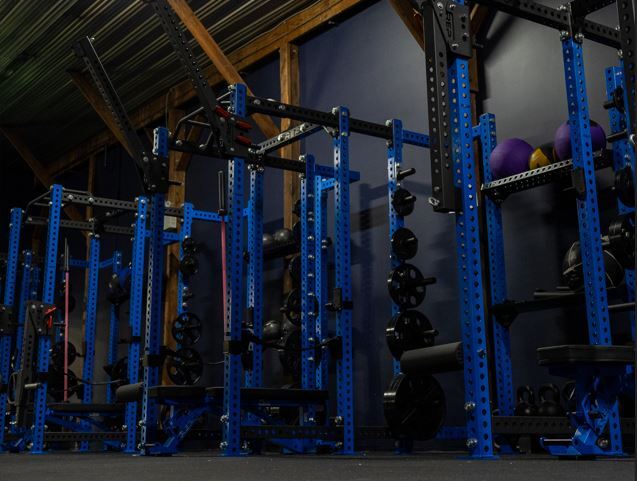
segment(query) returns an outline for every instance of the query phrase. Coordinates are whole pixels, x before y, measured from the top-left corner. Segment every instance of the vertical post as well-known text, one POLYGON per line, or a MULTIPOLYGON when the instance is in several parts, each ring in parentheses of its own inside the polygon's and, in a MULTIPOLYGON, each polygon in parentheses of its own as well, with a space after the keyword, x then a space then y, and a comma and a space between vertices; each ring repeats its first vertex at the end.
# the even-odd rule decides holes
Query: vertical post
POLYGON ((20 293, 20 299, 18 305, 18 309, 16 317, 17 321, 15 345, 15 366, 20 366, 21 360, 23 342, 24 324, 26 316, 26 304, 27 300, 36 298, 32 291, 32 285, 37 282, 37 278, 39 269, 33 267, 32 251, 26 249, 23 254, 23 264, 20 293))
MULTIPOLYGON (((183 208, 183 223, 180 232, 180 237, 179 254, 181 260, 184 254, 183 249, 183 241, 187 238, 191 237, 192 233, 193 213, 193 205, 190 203, 184 203, 183 208)), ((184 291, 189 287, 189 280, 184 277, 180 270, 178 270, 177 281, 177 315, 181 314, 187 310, 186 301, 184 295, 184 291)))
MULTIPOLYGON (((46 306, 55 304, 55 287, 60 221, 63 187, 56 184, 51 187, 50 197, 49 220, 45 260, 45 266, 43 288, 43 302, 46 306)), ((46 412, 47 382, 43 379, 36 390, 34 405, 34 423, 32 436, 32 454, 40 454, 44 452, 44 436, 46 412)), ((51 346, 50 336, 43 335, 38 337, 38 350, 37 373, 48 373, 49 361, 49 353, 51 346)))
MULTIPOLYGON (((263 168, 252 167, 250 171, 250 190, 248 216, 248 279, 247 284, 248 290, 247 307, 252 313, 252 327, 254 335, 261 340, 263 333, 263 246, 262 242, 263 230, 263 168)), ((261 387, 263 383, 263 346, 259 343, 252 343, 251 347, 252 353, 252 368, 246 372, 246 387, 261 387)))
MULTIPOLYGON (((502 217, 500 205, 487 196, 483 196, 486 220, 490 296, 492 305, 504 302, 507 298, 506 272, 505 268, 502 217)), ((515 402, 513 390, 510 335, 509 328, 498 322, 495 316, 492 316, 490 321, 492 325, 494 344, 496 387, 497 391, 497 406, 501 415, 506 416, 513 415, 515 402)), ((489 160, 491 153, 497 144, 495 116, 491 114, 482 114, 480 118, 479 126, 483 168, 483 182, 487 183, 493 180, 489 160)))
MULTIPOLYGON (((22 210, 18 208, 13 208, 10 213, 9 238, 8 252, 6 269, 3 302, 5 307, 13 310, 13 316, 17 315, 15 303, 15 291, 17 280, 17 271, 20 254, 19 250, 22 216, 22 210)), ((1 452, 4 440, 6 418, 8 389, 8 381, 10 374, 10 367, 12 340, 13 333, 9 331, 0 335, 0 388, 0 430, 0 450, 1 452)))
MULTIPOLYGON (((635 170, 635 151, 630 145, 628 139, 615 141, 612 145, 613 159, 613 168, 616 173, 625 168, 630 167, 633 174, 633 181, 635 170)), ((620 87, 625 93, 623 70, 622 65, 607 68, 605 72, 606 76, 606 83, 607 99, 612 102, 615 91, 620 87)), ((609 109, 609 116, 611 133, 617 133, 629 128, 627 111, 628 113, 627 96, 624 95, 624 114, 618 109, 614 107, 609 109)), ((635 298, 635 275, 634 266, 625 269, 625 279, 627 295, 625 301, 632 302, 635 298)), ((617 202, 619 215, 634 212, 634 207, 623 204, 618 198, 617 202)), ((631 312, 630 316, 631 320, 631 328, 632 338, 635 339, 635 313, 631 312)))
POLYGON ((349 112, 346 107, 340 107, 334 111, 338 116, 339 128, 333 142, 335 188, 335 222, 334 226, 335 236, 335 291, 340 289, 342 304, 336 315, 336 326, 337 336, 341 336, 342 348, 342 356, 337 362, 337 417, 342 420, 343 430, 343 454, 350 454, 354 452, 354 387, 353 378, 352 313, 351 254, 349 188, 349 112))
MULTIPOLYGON (((139 380, 139 371, 140 349, 144 286, 147 211, 148 209, 148 199, 144 197, 136 198, 137 208, 136 217, 134 225, 134 236, 132 240, 131 285, 131 291, 129 303, 129 322, 131 337, 128 349, 128 375, 129 383, 136 384, 139 380)), ((127 434, 125 452, 131 454, 137 452, 136 438, 137 422, 137 401, 126 403, 125 421, 127 434)))
MULTIPOLYGON (((148 395, 149 387, 159 384, 160 360, 160 350, 162 327, 162 300, 164 267, 163 262, 165 250, 163 243, 163 236, 165 201, 164 194, 154 193, 151 200, 150 237, 148 252, 148 287, 146 301, 146 316, 144 342, 144 377, 142 405, 141 436, 141 452, 145 453, 150 444, 155 441, 157 428, 157 408, 156 401, 148 395)), ((167 143, 168 130, 164 128, 156 128, 154 132, 155 137, 153 154, 168 158, 167 143)))
MULTIPOLYGON (((576 201, 578 214, 580 245, 585 292, 588 326, 589 342, 594 345, 611 345, 611 335, 605 277, 598 274, 604 271, 597 193, 590 127, 590 122, 582 46, 580 42, 567 35, 563 35, 562 46, 573 161, 573 176, 577 197, 576 201)), ((622 452, 621 428, 617 422, 610 425, 611 451, 622 452)), ((618 419, 617 404, 611 415, 618 419)))
MULTIPOLYGON (((315 291, 318 302, 318 310, 315 321, 316 339, 322 344, 326 342, 329 336, 328 327, 328 315, 325 307, 328 288, 327 276, 328 256, 327 233, 327 192, 323 190, 322 184, 324 179, 320 176, 315 176, 314 202, 315 256, 315 291)), ((325 345, 322 350, 321 360, 317 367, 315 384, 317 389, 328 389, 329 350, 325 345)))
POLYGON ((457 57, 449 69, 449 84, 448 89, 450 100, 453 161, 456 173, 454 177, 455 184, 461 191, 461 211, 456 213, 456 229, 459 284, 461 296, 461 310, 460 315, 464 362, 465 406, 467 417, 467 439, 466 444, 471 456, 475 458, 493 458, 493 443, 491 425, 491 408, 487 345, 486 314, 483 290, 483 281, 484 277, 480 244, 479 209, 471 118, 472 118, 469 85, 470 80, 468 61, 457 57))
MULTIPOLYGON (((118 360, 119 332, 120 310, 120 305, 112 304, 110 308, 109 331, 108 339, 107 364, 112 366, 118 360)), ((114 251, 112 259, 112 273, 114 274, 121 275, 123 270, 122 267, 122 253, 119 251, 114 251)), ((115 401, 114 396, 114 390, 112 386, 108 386, 106 392, 106 403, 112 403, 115 401)))
MULTIPOLYGON (((90 241, 88 271, 88 287, 86 308, 84 342, 85 346, 83 370, 82 378, 89 383, 93 382, 93 377, 95 358, 95 346, 98 291, 99 268, 100 258, 100 240, 98 234, 90 233, 90 241)), ((93 397, 93 390, 91 384, 85 384, 83 391, 83 396, 82 403, 87 404, 92 403, 93 397)), ((83 441, 80 446, 80 451, 88 451, 89 445, 89 441, 83 441)), ((90 428, 90 424, 84 423, 85 428, 90 428)))
MULTIPOLYGON (((244 159, 236 157, 228 161, 228 222, 226 233, 228 238, 226 255, 228 273, 226 289, 227 306, 225 316, 224 343, 225 341, 224 369, 223 438, 221 446, 225 456, 235 456, 240 454, 241 403, 240 394, 242 369, 241 360, 241 337, 243 306, 242 298, 243 244, 242 236, 243 210, 243 193, 244 159)), ((246 87, 242 84, 236 84, 230 87, 232 93, 230 110, 236 115, 245 116, 246 87)))
MULTIPOLYGON (((388 145, 388 196, 389 218, 389 241, 391 242, 392 237, 396 231, 405 226, 404 217, 397 214, 392 203, 393 196, 399 186, 398 173, 401 167, 403 148, 403 129, 401 120, 395 119, 391 121, 392 133, 392 138, 388 145)), ((402 263, 391 251, 390 256, 390 267, 392 270, 398 267, 402 263)), ((400 360, 393 359, 393 370, 394 376, 400 372, 400 360)), ((400 307, 392 301, 391 312, 392 317, 396 316, 400 311, 400 307)))
POLYGON ((301 181, 301 294, 301 342, 302 352, 301 381, 303 389, 314 389, 316 385, 316 375, 315 354, 312 349, 315 345, 316 337, 316 315, 315 308, 317 304, 315 279, 316 273, 316 238, 314 200, 316 187, 315 182, 315 161, 313 155, 304 155, 306 166, 306 172, 301 181))

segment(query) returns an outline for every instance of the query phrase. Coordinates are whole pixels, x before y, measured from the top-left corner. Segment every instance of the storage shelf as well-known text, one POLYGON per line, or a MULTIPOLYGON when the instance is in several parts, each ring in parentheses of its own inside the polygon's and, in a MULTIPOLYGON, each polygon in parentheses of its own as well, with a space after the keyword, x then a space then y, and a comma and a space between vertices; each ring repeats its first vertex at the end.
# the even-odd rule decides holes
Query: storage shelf
MULTIPOLYGON (((572 171, 572 159, 562 161, 543 167, 493 181, 483 185, 481 190, 494 201, 503 201, 511 194, 527 190, 554 182, 558 180, 567 179, 572 171)), ((600 169, 612 165, 612 152, 608 150, 605 150, 594 153, 595 169, 600 169)))

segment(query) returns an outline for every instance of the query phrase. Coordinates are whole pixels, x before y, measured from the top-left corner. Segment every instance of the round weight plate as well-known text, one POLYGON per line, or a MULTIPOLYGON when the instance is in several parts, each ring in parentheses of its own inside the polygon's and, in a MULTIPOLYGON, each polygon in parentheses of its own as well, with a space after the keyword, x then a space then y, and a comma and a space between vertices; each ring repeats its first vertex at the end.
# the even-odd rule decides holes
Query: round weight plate
POLYGON ((625 205, 630 207, 634 206, 634 197, 635 193, 634 188, 634 180, 632 170, 630 166, 627 166, 616 172, 614 186, 618 199, 625 205))
POLYGON ((194 254, 198 252, 199 248, 199 244, 191 237, 186 237, 182 242, 182 249, 185 254, 194 254))
POLYGON ((291 374, 295 379, 300 376, 301 368, 301 335, 300 330, 294 329, 286 333, 281 340, 282 349, 279 350, 279 359, 286 373, 291 374))
POLYGON ((396 360, 400 360, 400 358, 405 351, 434 346, 435 340, 436 332, 428 318, 420 312, 415 310, 408 310, 397 314, 391 319, 386 329, 386 338, 389 349, 392 355, 396 360))
POLYGON ((191 254, 187 254, 180 260, 179 267, 180 271, 182 275, 188 277, 197 274, 199 267, 199 263, 197 259, 191 254))
POLYGON ((412 258, 416 255, 418 248, 418 239, 410 229, 402 227, 396 230, 392 236, 391 241, 391 248, 396 257, 401 260, 407 260, 412 258))
POLYGON ((407 216, 413 212, 415 203, 416 197, 411 194, 407 189, 402 188, 398 188, 394 193, 392 200, 392 205, 394 209, 399 216, 407 216))
MULTIPOLYGON (((51 366, 48 373, 47 382, 47 395, 57 402, 60 402, 64 400, 64 374, 63 369, 58 369, 54 366, 51 366)), ((83 385, 79 384, 77 377, 73 371, 69 370, 67 374, 68 382, 68 396, 69 398, 76 394, 78 398, 82 398, 83 390, 83 385)))
MULTIPOLYGON (((51 351, 51 364, 55 369, 63 370, 64 362, 64 341, 58 341, 52 346, 51 351)), ((74 345, 69 342, 68 345, 68 357, 67 357, 69 367, 76 360, 77 356, 77 351, 74 345)))
POLYGON ((432 439, 443 425, 446 415, 446 401, 444 391, 436 379, 430 375, 416 376, 409 376, 401 373, 394 378, 387 392, 385 392, 383 402, 385 418, 392 435, 397 438, 405 437, 416 440, 425 440, 432 439))
POLYGON ((301 259, 300 255, 294 255, 290 260, 288 265, 288 269, 291 277, 294 283, 298 285, 300 283, 301 271, 301 259))
POLYGON ((203 360, 198 352, 191 348, 181 348, 168 358, 167 367, 168 376, 173 383, 177 385, 193 385, 198 382, 203 372, 203 360))
POLYGON ((622 265, 627 268, 633 268, 635 261, 635 239, 634 235, 635 231, 634 214, 631 213, 622 215, 609 224, 609 230, 608 235, 610 248, 622 265))
POLYGON ((130 275, 113 273, 110 278, 108 284, 107 300, 113 304, 118 305, 122 304, 130 298, 130 290, 131 282, 130 275))
POLYGON ((394 303, 400 307, 413 309, 420 305, 423 301, 426 295, 426 285, 427 283, 419 269, 412 265, 406 263, 392 270, 389 275, 388 280, 388 287, 390 296, 394 303))
POLYGON ((171 330, 172 337, 177 343, 187 347, 187 346, 191 346, 198 342, 201 336, 202 324, 199 318, 194 313, 188 312, 182 312, 174 321, 171 330))

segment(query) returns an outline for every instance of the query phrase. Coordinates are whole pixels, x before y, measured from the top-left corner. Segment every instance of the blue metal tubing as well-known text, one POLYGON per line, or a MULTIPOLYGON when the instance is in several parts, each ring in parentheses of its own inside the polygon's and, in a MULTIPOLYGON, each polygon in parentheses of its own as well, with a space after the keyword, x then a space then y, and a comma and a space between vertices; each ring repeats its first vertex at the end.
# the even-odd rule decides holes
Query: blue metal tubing
MULTIPOLYGON (((261 340, 263 332, 263 246, 262 242, 263 230, 263 178, 264 174, 262 168, 250 168, 250 189, 248 211, 248 254, 249 260, 247 272, 248 276, 247 285, 248 290, 247 307, 252 313, 253 334, 261 340)), ((246 371, 246 387, 261 387, 263 383, 263 346, 259 343, 251 343, 252 357, 252 369, 246 371)))
POLYGON ((19 366, 21 362, 23 342, 24 325, 26 314, 26 304, 27 300, 36 298, 31 291, 33 283, 37 281, 38 269, 32 266, 32 251, 28 250, 24 252, 20 294, 20 300, 18 305, 16 334, 15 339, 15 366, 19 366))
MULTIPOLYGON (((109 333, 108 341, 107 364, 112 366, 118 359, 119 333, 120 307, 119 305, 112 304, 110 308, 109 333)), ((113 274, 120 274, 122 270, 122 254, 118 251, 114 251, 111 261, 112 271, 113 274)), ((109 385, 106 391, 106 402, 111 403, 115 401, 114 391, 109 385)), ((100 269, 102 264, 100 263, 100 269)))
MULTIPOLYGON (((15 292, 17 280, 17 274, 19 258, 19 249, 22 213, 21 209, 12 209, 10 216, 10 223, 9 227, 10 231, 6 272, 5 276, 4 295, 3 304, 16 309, 15 302, 15 292)), ((12 340, 12 335, 8 333, 5 335, 0 336, 0 375, 5 383, 9 380, 12 340)), ((0 390, 0 450, 2 450, 4 439, 8 393, 7 388, 0 390)))
MULTIPOLYGON (((350 176, 349 171, 349 110, 344 107, 338 107, 339 127, 337 134, 333 140, 335 191, 335 222, 334 226, 335 236, 335 287, 341 289, 343 302, 347 303, 352 302, 350 216, 349 193, 350 176)), ((344 455, 354 453, 354 386, 353 379, 352 314, 350 306, 346 306, 336 313, 336 332, 342 341, 342 358, 337 361, 337 417, 343 426, 343 446, 341 451, 344 455)))
MULTIPOLYGON (((93 381, 95 354, 96 320, 97 310, 97 295, 98 287, 100 256, 100 240, 98 235, 92 234, 90 236, 87 296, 85 327, 85 353, 82 378, 89 383, 93 381)), ((83 391, 82 404, 88 404, 92 403, 93 397, 93 386, 90 384, 85 384, 83 391)), ((89 445, 89 441, 83 441, 80 446, 80 451, 88 451, 89 445)), ((84 426, 89 427, 85 422, 84 426)))
MULTIPOLYGON (((611 345, 611 335, 605 277, 597 274, 604 270, 594 165, 593 158, 589 111, 583 58, 582 45, 570 37, 563 39, 562 44, 566 90, 569 109, 569 119, 573 157, 573 169, 582 172, 585 191, 577 198, 580 243, 585 289, 589 338, 590 343, 596 345, 611 345)), ((621 429, 618 422, 610 426, 610 451, 622 453, 621 429)), ((617 406, 612 414, 618 419, 617 406)))
MULTIPOLYGON (((315 293, 318 300, 318 310, 315 321, 316 339, 322 343, 326 342, 329 336, 328 327, 328 316, 324 301, 328 288, 328 248, 325 242, 327 235, 327 191, 322 188, 326 180, 317 175, 315 179, 314 203, 315 255, 315 293)), ((323 348, 320 362, 316 370, 316 379, 315 384, 317 389, 326 389, 329 385, 328 381, 329 363, 329 349, 323 348)))
MULTIPOLYGON (((492 304, 498 304, 504 302, 507 298, 507 290, 504 254, 504 245, 501 210, 499 205, 487 196, 483 196, 485 207, 488 247, 488 263, 490 283, 490 295, 492 304)), ((513 390, 510 335, 509 328, 501 325, 493 315, 490 320, 493 328, 495 363, 495 371, 497 394, 497 405, 501 415, 509 416, 513 415, 515 402, 513 390)), ((487 183, 492 181, 493 177, 489 162, 490 154, 497 145, 495 115, 491 114, 482 114, 477 129, 480 133, 480 138, 483 166, 483 182, 487 183)))
MULTIPOLYGON (((146 229, 148 202, 147 197, 136 198, 137 208, 132 249, 131 278, 131 291, 129 305, 129 323, 131 331, 131 341, 128 348, 128 380, 133 385, 139 381, 139 371, 137 361, 140 357, 140 349, 141 329, 143 312, 144 278, 145 269, 146 229)), ((137 402, 128 402, 126 406, 125 418, 127 434, 125 453, 137 453, 136 437, 137 423, 137 402)))
MULTIPOLYGON (((627 139, 617 141, 612 144, 613 160, 613 170, 617 172, 627 166, 631 166, 634 176, 635 168, 635 151, 630 145, 627 139)), ((620 87, 625 90, 625 84, 623 74, 623 67, 621 66, 610 67, 606 69, 606 87, 608 100, 612 100, 614 91, 620 87)), ((623 115, 619 109, 613 107, 609 111, 611 133, 617 133, 627 129, 627 124, 629 120, 627 115, 623 115)), ((635 273, 634 269, 625 268, 626 300, 631 303, 635 298, 635 273)), ((634 212, 634 208, 624 205, 618 198, 617 202, 619 215, 634 212)), ((635 339, 635 313, 630 312, 632 338, 635 339)), ((624 112, 628 111, 625 104, 624 112)), ((626 96, 623 97, 627 101, 626 96)))
MULTIPOLYGON (((240 344, 243 312, 242 285, 243 257, 242 223, 243 217, 243 181, 245 163, 244 159, 237 157, 228 161, 228 224, 226 229, 227 243, 226 261, 227 269, 226 302, 224 337, 224 341, 233 345, 240 344)), ((223 425, 223 435, 222 448, 224 455, 231 456, 239 455, 241 451, 240 441, 241 409, 240 393, 242 368, 241 361, 241 355, 235 350, 224 353, 224 396, 222 421, 223 425)), ((231 86, 231 110, 240 117, 245 116, 246 112, 246 86, 239 84, 231 86)))
MULTIPOLYGON (((185 203, 183 207, 183 222, 180 231, 180 258, 183 258, 184 253, 183 250, 183 241, 187 238, 191 237, 192 233, 192 225, 195 212, 191 203, 185 203)), ((184 290, 188 289, 189 281, 179 270, 178 273, 178 294, 177 311, 178 315, 188 310, 184 298, 184 290)), ((178 345, 177 348, 182 347, 178 345)))
MULTIPOLYGON (((388 149, 387 153, 388 157, 388 197, 389 219, 389 241, 398 229, 405 227, 404 217, 397 214, 392 204, 392 199, 399 186, 399 182, 397 176, 400 170, 402 161, 404 131, 400 120, 395 119, 391 121, 392 131, 392 140, 388 145, 388 149)), ((401 261, 392 253, 390 255, 390 268, 394 269, 400 265, 401 261)), ((394 376, 400 372, 400 361, 395 359, 392 361, 394 376)), ((392 317, 398 314, 400 310, 399 306, 392 302, 391 311, 392 317)))
MULTIPOLYGON (((43 303, 52 306, 55 302, 55 287, 60 221, 60 216, 62 204, 62 186, 56 184, 51 187, 49 217, 43 289, 43 303)), ((42 381, 36 390, 34 405, 34 421, 31 454, 40 454, 44 452, 44 427, 46 416, 47 381, 42 381)), ((52 341, 48 335, 38 336, 38 355, 37 368, 39 373, 47 373, 49 365, 49 353, 52 341)))
POLYGON ((469 85, 469 72, 468 61, 456 58, 449 69, 449 91, 453 138, 454 163, 457 167, 455 179, 457 187, 461 190, 462 202, 462 211, 456 214, 456 229, 459 284, 461 295, 460 313, 464 360, 465 403, 467 416, 467 446, 472 458, 493 458, 493 439, 491 425, 491 408, 488 363, 486 318, 486 311, 483 293, 483 269, 480 257, 480 236, 478 195, 475 174, 475 166, 469 85))

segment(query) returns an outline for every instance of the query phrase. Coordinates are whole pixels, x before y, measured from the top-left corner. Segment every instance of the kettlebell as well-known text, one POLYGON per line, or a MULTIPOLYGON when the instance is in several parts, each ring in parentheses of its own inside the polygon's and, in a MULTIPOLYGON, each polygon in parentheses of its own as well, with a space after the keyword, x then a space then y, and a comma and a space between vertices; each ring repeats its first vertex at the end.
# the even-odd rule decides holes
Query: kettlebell
POLYGON ((517 390, 517 404, 515 408, 514 412, 516 416, 533 416, 537 415, 538 409, 535 404, 535 400, 533 390, 528 384, 523 386, 519 386, 517 390))
POLYGON ((565 415, 564 410, 559 402, 560 398, 560 389, 554 384, 544 384, 539 388, 538 393, 540 404, 538 410, 538 415, 543 416, 556 417, 565 415))

